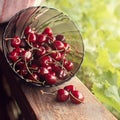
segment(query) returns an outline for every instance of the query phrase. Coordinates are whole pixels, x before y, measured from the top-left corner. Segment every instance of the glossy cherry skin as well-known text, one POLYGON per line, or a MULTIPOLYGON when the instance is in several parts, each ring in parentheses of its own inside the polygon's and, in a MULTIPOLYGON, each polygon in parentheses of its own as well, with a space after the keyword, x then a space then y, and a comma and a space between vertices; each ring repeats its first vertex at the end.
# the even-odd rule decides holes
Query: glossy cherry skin
POLYGON ((60 66, 56 65, 57 64, 52 64, 52 70, 57 73, 59 73, 60 69, 61 70, 60 66))
POLYGON ((57 96, 56 97, 57 101, 62 102, 64 102, 68 100, 69 98, 69 92, 64 89, 59 89, 57 92, 57 96))
POLYGON ((11 46, 14 47, 19 47, 21 43, 21 38, 20 40, 19 36, 14 36, 16 37, 12 38, 11 42, 11 46))
POLYGON ((64 62, 64 67, 69 71, 73 70, 74 66, 73 62, 69 61, 65 61, 67 62, 64 62))
POLYGON ((73 90, 75 91, 71 91, 70 94, 70 98, 71 102, 75 104, 79 104, 84 102, 84 97, 81 92, 77 91, 79 90, 73 90))
POLYGON ((57 81, 57 77, 54 75, 50 73, 49 73, 45 75, 45 80, 47 84, 52 85, 56 83, 57 81))
POLYGON ((9 53, 8 56, 10 60, 14 62, 18 60, 19 58, 19 54, 15 51, 13 51, 9 53))
POLYGON ((60 35, 56 35, 55 39, 60 41, 65 42, 65 37, 64 36, 59 34, 60 35))
POLYGON ((44 42, 46 41, 46 35, 42 34, 38 34, 40 35, 37 35, 37 43, 40 45, 44 42))
POLYGON ((41 56, 45 54, 46 52, 46 51, 45 47, 41 46, 37 49, 39 50, 36 50, 36 55, 40 57, 41 56))
POLYGON ((60 61, 62 58, 62 56, 60 52, 53 52, 53 54, 52 52, 50 56, 55 60, 60 61))
POLYGON ((64 80, 66 78, 67 74, 65 70, 64 69, 60 69, 56 74, 57 74, 57 76, 60 80, 64 80))
POLYGON ((54 41, 53 45, 55 49, 59 50, 63 50, 64 48, 64 43, 61 41, 57 40, 55 41, 54 41))
POLYGON ((75 89, 74 85, 68 85, 64 87, 65 90, 69 92, 76 90, 75 89))
POLYGON ((26 77, 28 73, 28 71, 26 67, 24 66, 23 65, 20 69, 19 73, 21 76, 26 77))
POLYGON ((50 27, 46 27, 43 32, 43 34, 52 35, 53 33, 51 28, 50 27))
POLYGON ((68 43, 64 43, 64 47, 66 52, 69 53, 70 51, 70 45, 68 43))
POLYGON ((18 53, 18 54, 22 53, 23 50, 24 52, 24 48, 17 47, 14 49, 12 50, 18 53))
POLYGON ((35 43, 36 41, 36 37, 35 33, 29 33, 27 37, 27 41, 31 43, 35 43))
POLYGON ((40 76, 44 76, 44 75, 49 73, 49 70, 45 67, 40 67, 38 71, 38 73, 40 76))
POLYGON ((51 64, 52 64, 52 58, 49 56, 44 56, 41 58, 40 58, 39 62, 40 60, 40 65, 43 66, 47 66, 51 64))
POLYGON ((32 73, 34 74, 28 76, 28 79, 35 81, 37 81, 39 78, 37 74, 36 73, 32 73))
POLYGON ((32 52, 28 50, 24 50, 24 52, 23 50, 21 54, 23 59, 27 61, 29 61, 32 57, 32 52))
POLYGON ((24 31, 24 34, 27 35, 32 32, 32 30, 30 26, 27 26, 24 31))

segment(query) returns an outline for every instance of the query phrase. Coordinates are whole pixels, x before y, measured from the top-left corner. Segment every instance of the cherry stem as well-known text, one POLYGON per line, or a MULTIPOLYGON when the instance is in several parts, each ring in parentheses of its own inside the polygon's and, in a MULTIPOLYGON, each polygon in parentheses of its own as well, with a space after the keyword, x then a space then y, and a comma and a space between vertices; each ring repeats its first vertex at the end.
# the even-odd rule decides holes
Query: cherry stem
POLYGON ((46 94, 51 95, 57 95, 55 94, 56 92, 57 91, 50 92, 46 92, 42 90, 39 91, 43 94, 42 95, 46 94))
POLYGON ((13 65, 13 69, 15 70, 16 65, 21 59, 21 58, 17 60, 13 65))
MULTIPOLYGON (((44 85, 44 82, 40 82, 39 80, 34 78, 34 77, 27 64, 26 57, 25 60, 25 65, 28 71, 33 78, 35 80, 39 83, 43 85, 44 85)), ((32 80, 28 79, 29 82, 34 82, 32 80)))

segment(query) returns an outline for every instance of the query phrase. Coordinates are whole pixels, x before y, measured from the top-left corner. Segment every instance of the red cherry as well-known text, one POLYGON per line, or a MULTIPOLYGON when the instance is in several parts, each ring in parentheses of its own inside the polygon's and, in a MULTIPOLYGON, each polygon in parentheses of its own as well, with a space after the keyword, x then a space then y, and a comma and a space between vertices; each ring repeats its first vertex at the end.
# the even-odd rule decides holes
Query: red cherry
POLYGON ((44 76, 44 75, 49 73, 49 70, 45 67, 40 67, 38 71, 38 73, 41 77, 41 75, 44 76))
POLYGON ((45 80, 47 84, 52 85, 56 83, 57 81, 57 80, 56 76, 50 73, 49 73, 45 75, 45 80))
POLYGON ((27 66, 22 66, 20 69, 19 74, 24 77, 26 77, 28 73, 28 71, 26 67, 27 66))
POLYGON ((70 94, 70 99, 72 103, 79 104, 83 102, 84 102, 84 97, 81 92, 77 91, 79 90, 73 90, 75 91, 71 91, 70 94))
POLYGON ((36 37, 35 33, 29 33, 27 37, 27 40, 31 43, 35 43, 36 41, 36 37))
POLYGON ((40 46, 41 44, 42 43, 46 41, 46 36, 44 34, 41 34, 37 35, 37 42, 40 46))
POLYGON ((49 56, 42 56, 44 57, 40 58, 40 62, 41 66, 47 66, 51 64, 52 64, 52 58, 49 56))
POLYGON ((69 92, 72 91, 76 90, 74 89, 76 88, 72 85, 68 85, 64 87, 65 90, 69 92))
POLYGON ((14 62, 18 60, 19 58, 19 54, 15 51, 13 51, 8 54, 9 59, 13 61, 14 62))
POLYGON ((69 71, 73 70, 74 66, 73 62, 69 61, 65 61, 64 64, 63 64, 65 68, 69 71))
POLYGON ((43 34, 52 35, 53 33, 51 28, 50 27, 46 27, 43 32, 43 34))
POLYGON ((21 60, 22 61, 18 61, 16 64, 16 67, 20 69, 25 66, 25 62, 21 60))
POLYGON ((58 35, 60 34, 56 35, 55 39, 63 42, 65 41, 65 37, 62 35, 58 35))
POLYGON ((34 74, 28 76, 28 79, 35 81, 39 79, 38 75, 36 73, 32 73, 34 74))
POLYGON ((37 57, 38 56, 41 56, 45 54, 46 52, 46 51, 45 47, 41 46, 40 46, 36 52, 37 57))
POLYGON ((45 67, 49 70, 47 71, 52 71, 52 67, 49 65, 45 67))
POLYGON ((58 61, 59 61, 63 58, 62 57, 60 52, 53 52, 51 55, 52 58, 58 61))
POLYGON ((24 48, 17 47, 14 49, 12 50, 18 53, 18 54, 22 53, 23 50, 24 52, 24 48))
POLYGON ((61 70, 60 66, 58 66, 55 64, 52 65, 52 70, 57 73, 61 70))
POLYGON ((64 69, 60 69, 57 73, 57 77, 62 80, 64 80, 66 78, 67 74, 65 70, 64 69))
POLYGON ((11 42, 11 46, 14 47, 19 47, 21 43, 21 38, 20 40, 19 36, 14 36, 16 37, 12 38, 11 42))
POLYGON ((63 89, 59 89, 57 92, 57 96, 56 97, 57 101, 62 102, 64 102, 68 100, 69 98, 69 92, 63 89))
POLYGON ((54 41, 53 45, 55 49, 60 50, 64 49, 65 47, 63 42, 58 40, 57 40, 55 41, 54 41))
POLYGON ((70 45, 68 43, 64 43, 65 50, 66 52, 70 52, 70 45))
POLYGON ((30 67, 30 69, 34 70, 38 70, 38 68, 39 68, 37 64, 33 63, 32 63, 30 67))
POLYGON ((31 30, 30 26, 27 26, 24 31, 24 34, 27 35, 32 32, 32 28, 31 30))
POLYGON ((28 50, 23 50, 25 51, 21 51, 23 52, 21 53, 24 60, 29 61, 32 57, 32 52, 28 50))

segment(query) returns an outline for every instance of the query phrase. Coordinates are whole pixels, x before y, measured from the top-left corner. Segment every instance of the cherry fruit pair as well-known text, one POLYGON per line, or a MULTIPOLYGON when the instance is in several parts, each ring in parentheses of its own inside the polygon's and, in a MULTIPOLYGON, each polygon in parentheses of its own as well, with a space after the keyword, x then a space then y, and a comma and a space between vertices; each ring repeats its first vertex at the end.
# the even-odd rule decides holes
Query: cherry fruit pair
POLYGON ((75 89, 76 88, 72 85, 67 85, 69 86, 65 86, 63 89, 59 89, 57 92, 57 96, 56 97, 57 101, 61 102, 65 102, 66 101, 70 98, 70 101, 75 104, 79 104, 84 102, 84 97, 82 93, 75 89))

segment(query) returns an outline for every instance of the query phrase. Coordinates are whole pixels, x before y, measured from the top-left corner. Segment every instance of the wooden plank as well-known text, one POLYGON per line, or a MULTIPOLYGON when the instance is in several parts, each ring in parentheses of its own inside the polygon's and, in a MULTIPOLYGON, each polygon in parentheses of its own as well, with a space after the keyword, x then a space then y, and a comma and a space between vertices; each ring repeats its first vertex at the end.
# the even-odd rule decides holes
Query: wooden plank
POLYGON ((73 84, 78 90, 82 92, 85 98, 85 103, 83 104, 75 105, 68 101, 69 102, 62 103, 56 102, 55 97, 54 95, 50 95, 46 94, 42 95, 40 91, 41 89, 41 88, 31 87, 23 85, 21 86, 23 91, 24 91, 26 97, 30 104, 38 119, 39 120, 116 120, 116 118, 109 112, 106 109, 89 91, 82 83, 77 77, 73 77, 70 81, 63 84, 59 86, 51 88, 42 88, 42 90, 47 92, 51 92, 70 84, 73 84))
POLYGON ((2 53, 0 53, 0 62, 1 63, 0 66, 1 67, 5 77, 7 78, 7 81, 10 87, 12 94, 16 100, 25 117, 26 117, 26 120, 61 120, 116 120, 116 118, 106 109, 84 85, 76 76, 74 77, 69 81, 61 85, 55 87, 49 88, 45 88, 29 86, 25 84, 20 82, 14 75, 14 74, 10 69, 8 66, 2 53), (52 92, 58 90, 56 89, 62 88, 67 85, 70 85, 68 84, 73 84, 78 90, 82 92, 85 98, 85 103, 83 104, 75 105, 68 101, 63 103, 56 102, 55 97, 55 95, 46 94, 42 95, 41 90, 48 92, 52 92))

